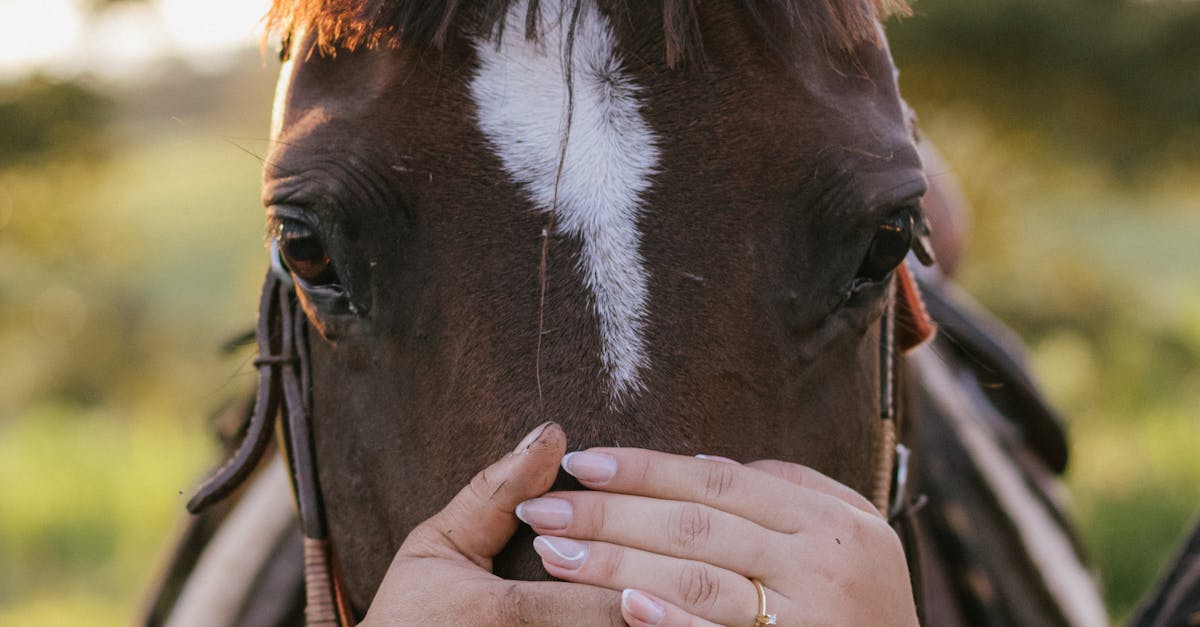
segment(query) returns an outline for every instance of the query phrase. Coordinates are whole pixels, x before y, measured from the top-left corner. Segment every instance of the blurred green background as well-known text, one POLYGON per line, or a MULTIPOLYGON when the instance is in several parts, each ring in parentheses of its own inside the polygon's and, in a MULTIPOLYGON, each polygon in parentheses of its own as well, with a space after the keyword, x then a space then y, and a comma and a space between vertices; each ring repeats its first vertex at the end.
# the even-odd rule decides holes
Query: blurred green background
MULTIPOLYGON (((214 67, 200 54, 168 51, 118 74, 43 61, 9 65, 0 85, 0 624, 123 625, 135 607, 192 486, 217 453, 207 416, 254 383, 245 352, 226 357, 218 347, 251 325, 264 258, 258 182, 276 63, 245 47, 214 67)), ((1200 150, 1200 3, 1189 0, 918 0, 915 16, 888 26, 904 92, 951 166, 946 174, 960 179, 974 208, 962 283, 1027 339, 1039 377, 1071 423, 1073 456, 1068 478, 1082 532, 1093 554, 1114 619, 1124 617, 1149 587, 1200 506, 1200 150)), ((103 31, 114 12, 130 11, 125 2, 77 2, 82 33, 103 31)), ((37 2, 3 2, 0 23, 11 20, 37 2)), ((252 46, 253 19, 240 27, 252 46)), ((150 8, 166 12, 174 0, 160 0, 150 8)))

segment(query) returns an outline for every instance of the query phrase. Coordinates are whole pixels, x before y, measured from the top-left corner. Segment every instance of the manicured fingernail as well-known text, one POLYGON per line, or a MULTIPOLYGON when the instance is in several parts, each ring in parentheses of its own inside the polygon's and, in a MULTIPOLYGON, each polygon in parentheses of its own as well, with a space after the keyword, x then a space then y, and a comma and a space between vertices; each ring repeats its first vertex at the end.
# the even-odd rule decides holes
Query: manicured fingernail
POLYGON ((701 454, 695 456, 696 458, 706 460, 724 463, 739 464, 738 462, 732 459, 726 457, 701 454))
POLYGON ((616 460, 610 455, 594 452, 580 451, 570 453, 563 457, 562 464, 564 470, 581 481, 596 485, 603 485, 612 479, 615 474, 617 467, 616 460))
POLYGON ((544 536, 538 536, 533 543, 534 550, 547 562, 559 567, 573 570, 579 568, 587 558, 587 546, 579 542, 564 538, 544 536))
POLYGON ((519 519, 529 525, 544 530, 561 530, 568 527, 572 518, 572 506, 567 500, 549 497, 542 497, 524 501, 517 506, 515 512, 519 519))
POLYGON ((538 439, 552 422, 548 421, 533 429, 517 446, 513 452, 518 454, 525 453, 532 444, 538 440, 538 439))
POLYGON ((666 615, 664 606, 643 593, 632 589, 625 589, 622 593, 622 608, 633 618, 644 623, 652 625, 660 624, 666 615))

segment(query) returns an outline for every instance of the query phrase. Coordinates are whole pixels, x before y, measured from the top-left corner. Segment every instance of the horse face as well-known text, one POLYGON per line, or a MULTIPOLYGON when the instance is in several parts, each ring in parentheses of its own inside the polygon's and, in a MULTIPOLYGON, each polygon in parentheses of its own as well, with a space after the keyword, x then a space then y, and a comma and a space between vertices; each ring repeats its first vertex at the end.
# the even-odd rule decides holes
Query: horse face
MULTIPOLYGON (((768 47, 738 8, 705 7, 701 15, 707 61, 701 66, 666 68, 662 40, 651 3, 635 3, 624 20, 585 6, 578 17, 569 60, 564 60, 569 17, 546 12, 539 41, 521 38, 523 15, 514 12, 499 43, 455 35, 438 53, 404 45, 321 56, 310 37, 299 31, 279 86, 263 196, 286 262, 299 279, 301 302, 313 326, 314 438, 331 533, 352 605, 363 610, 410 527, 432 514, 477 470, 542 420, 562 422, 574 447, 617 445, 803 462, 866 492, 878 447, 878 341, 889 267, 878 268, 872 246, 888 219, 914 205, 925 188, 886 47, 863 41, 850 53, 828 53, 814 36, 780 52, 768 47)), ((536 560, 512 570, 536 576, 536 560)))

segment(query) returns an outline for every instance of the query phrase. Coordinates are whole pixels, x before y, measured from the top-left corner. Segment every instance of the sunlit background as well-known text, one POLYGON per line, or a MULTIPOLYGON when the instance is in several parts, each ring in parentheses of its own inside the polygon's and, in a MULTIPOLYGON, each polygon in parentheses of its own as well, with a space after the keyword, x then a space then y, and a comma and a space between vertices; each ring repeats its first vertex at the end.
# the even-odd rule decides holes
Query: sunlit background
MULTIPOLYGON (((135 607, 195 481, 217 454, 208 417, 254 384, 245 352, 222 353, 221 346, 251 326, 264 258, 258 183, 276 62, 258 49, 263 0, 0 0, 0 625, 124 625, 135 607)), ((1200 125, 1200 3, 1185 0, 917 0, 915 17, 889 25, 903 90, 950 163, 950 174, 962 181, 974 208, 962 282, 1029 341, 1033 364, 1053 400, 1071 418, 1073 506, 1116 619, 1127 614, 1154 579, 1200 505, 1200 125)))

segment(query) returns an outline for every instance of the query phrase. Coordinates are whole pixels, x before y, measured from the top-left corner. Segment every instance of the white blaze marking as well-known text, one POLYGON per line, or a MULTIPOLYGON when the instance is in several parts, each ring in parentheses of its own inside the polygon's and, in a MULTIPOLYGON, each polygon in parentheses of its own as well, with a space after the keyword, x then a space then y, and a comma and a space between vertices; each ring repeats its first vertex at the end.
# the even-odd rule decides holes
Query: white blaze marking
POLYGON ((542 37, 535 43, 523 37, 527 2, 515 2, 507 15, 501 45, 486 39, 474 43, 481 69, 469 86, 478 109, 480 127, 511 177, 521 184, 541 212, 555 211, 558 229, 582 239, 581 274, 592 294, 601 332, 602 364, 610 378, 613 403, 642 390, 637 374, 648 365, 644 336, 648 276, 639 250, 638 211, 659 159, 655 136, 639 111, 638 88, 624 72, 608 19, 585 0, 575 33, 571 64, 574 103, 555 207, 555 188, 562 141, 567 130, 566 33, 570 20, 570 5, 557 0, 541 1, 542 37))

